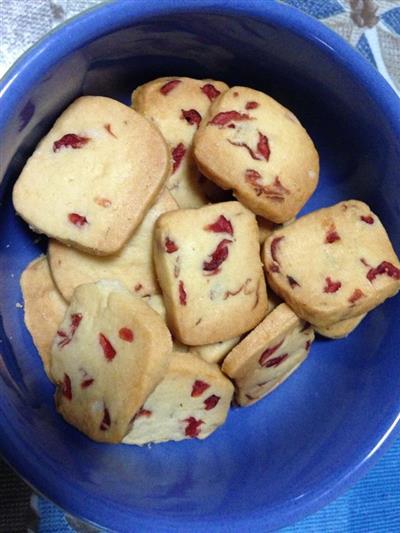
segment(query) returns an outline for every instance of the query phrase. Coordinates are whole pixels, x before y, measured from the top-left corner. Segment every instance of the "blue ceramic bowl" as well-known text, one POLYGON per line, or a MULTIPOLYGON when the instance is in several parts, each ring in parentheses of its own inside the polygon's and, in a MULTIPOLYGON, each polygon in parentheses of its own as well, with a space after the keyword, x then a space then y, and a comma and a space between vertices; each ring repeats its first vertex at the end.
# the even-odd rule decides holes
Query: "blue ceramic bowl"
POLYGON ((46 248, 14 213, 10 197, 11 186, 39 139, 44 135, 60 112, 80 94, 108 95, 128 103, 130 92, 136 85, 156 77, 174 74, 198 77, 211 77, 264 90, 294 111, 314 138, 322 163, 320 184, 304 212, 354 197, 368 202, 388 229, 396 249, 400 252, 399 153, 400 121, 399 100, 376 71, 337 36, 317 22, 292 9, 272 2, 207 0, 164 1, 128 0, 107 4, 78 17, 53 32, 22 57, 7 74, 1 85, 1 120, 2 170, 0 224, 0 442, 2 455, 35 488, 74 515, 117 531, 152 530, 220 531, 267 530, 286 525, 325 504, 363 475, 398 432, 400 415, 399 298, 393 298, 371 313, 348 339, 338 341, 318 340, 307 362, 281 388, 251 408, 232 410, 225 426, 204 442, 194 440, 142 448, 95 444, 64 422, 54 410, 53 393, 23 321, 19 277, 26 264, 46 248))

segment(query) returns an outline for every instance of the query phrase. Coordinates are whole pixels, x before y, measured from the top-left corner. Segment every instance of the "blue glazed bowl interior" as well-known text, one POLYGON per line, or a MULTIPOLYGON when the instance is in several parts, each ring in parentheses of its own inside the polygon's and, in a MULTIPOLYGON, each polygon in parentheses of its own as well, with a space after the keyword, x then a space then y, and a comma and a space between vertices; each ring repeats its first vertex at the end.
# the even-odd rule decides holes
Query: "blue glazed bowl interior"
POLYGON ((235 2, 235 9, 224 6, 225 2, 203 2, 210 8, 201 10, 193 1, 174 11, 175 1, 163 1, 158 10, 141 0, 105 6, 60 29, 22 59, 4 81, 1 118, 2 170, 0 224, 0 406, 1 450, 7 460, 41 492, 73 514, 117 531, 173 527, 194 531, 210 527, 231 530, 247 526, 268 529, 282 526, 327 502, 365 471, 381 447, 393 438, 399 414, 399 298, 393 298, 371 313, 347 340, 317 340, 305 365, 277 390, 253 407, 231 410, 227 423, 206 441, 186 441, 141 448, 95 444, 67 424, 54 412, 53 387, 48 381, 23 321, 19 277, 26 264, 46 249, 45 238, 39 240, 14 213, 9 192, 26 159, 63 109, 80 94, 106 95, 128 103, 133 87, 159 76, 176 75, 221 79, 230 84, 252 86, 273 96, 297 115, 315 142, 321 158, 320 185, 303 212, 307 212, 349 198, 365 200, 384 222, 398 254, 400 250, 399 160, 400 114, 395 95, 364 61, 327 30, 294 10, 270 3, 235 2))

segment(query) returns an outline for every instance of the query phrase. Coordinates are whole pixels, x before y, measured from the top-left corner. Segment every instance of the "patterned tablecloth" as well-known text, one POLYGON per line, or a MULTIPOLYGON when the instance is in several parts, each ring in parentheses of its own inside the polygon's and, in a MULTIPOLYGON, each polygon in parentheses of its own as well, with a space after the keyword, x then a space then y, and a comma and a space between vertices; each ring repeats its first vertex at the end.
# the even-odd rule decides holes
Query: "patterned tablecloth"
MULTIPOLYGON (((369 474, 344 495, 323 509, 294 525, 281 530, 285 533, 297 532, 328 533, 400 533, 400 440, 386 454, 369 474)), ((376 67, 400 97, 400 0, 282 0, 287 3, 317 18, 340 34, 376 67)), ((97 0, 0 0, 0 76, 30 46, 46 33, 68 18, 101 2, 97 0)), ((93 531, 70 518, 66 519, 63 513, 50 502, 31 494, 31 490, 0 461, 0 533, 16 533, 26 531, 38 531, 42 533, 62 533, 74 531, 71 525, 78 531, 93 531)), ((273 0, 254 0, 261 2, 273 0)))

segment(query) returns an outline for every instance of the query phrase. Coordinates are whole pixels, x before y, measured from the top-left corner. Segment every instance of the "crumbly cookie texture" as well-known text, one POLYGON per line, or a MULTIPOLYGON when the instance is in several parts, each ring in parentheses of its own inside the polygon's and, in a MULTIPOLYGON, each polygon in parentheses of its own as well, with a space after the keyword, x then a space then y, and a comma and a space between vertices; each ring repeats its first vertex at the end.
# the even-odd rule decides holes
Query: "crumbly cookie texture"
POLYGON ((56 400, 57 409, 68 422, 96 441, 119 443, 129 430, 133 418, 166 373, 172 348, 170 333, 159 315, 141 299, 131 294, 123 285, 116 281, 103 280, 96 283, 81 285, 75 290, 63 322, 59 326, 52 346, 51 375, 57 385, 56 400))
POLYGON ((318 327, 330 326, 340 321, 361 315, 374 308, 387 298, 396 294, 400 288, 400 264, 384 228, 379 219, 364 202, 353 200, 347 200, 328 208, 321 209, 301 218, 289 226, 276 231, 265 243, 262 255, 269 284, 276 293, 282 297, 299 316, 318 327))
POLYGON ((314 332, 310 324, 301 320, 284 302, 278 306, 249 334, 230 352, 223 362, 222 371, 234 380, 236 389, 235 398, 239 405, 246 406, 256 402, 273 390, 293 373, 306 358, 314 338, 314 332))
POLYGON ((268 306, 265 281, 260 262, 259 253, 258 230, 255 216, 238 202, 227 202, 189 210, 180 210, 164 214, 157 221, 154 234, 154 258, 158 279, 163 292, 168 324, 174 336, 183 343, 192 346, 208 344, 230 339, 255 327, 266 316, 268 306))
POLYGON ((163 190, 153 206, 149 209, 140 225, 129 239, 124 247, 118 253, 111 256, 103 257, 94 256, 65 245, 53 239, 49 241, 48 254, 51 271, 58 288, 67 301, 71 299, 74 289, 79 285, 97 281, 101 279, 115 279, 120 281, 134 293, 141 296, 159 293, 160 289, 156 279, 152 256, 153 240, 153 231, 155 222, 161 214, 178 208, 177 204, 167 190, 163 190))
POLYGON ((194 139, 194 157, 201 172, 211 180, 224 189, 232 189, 236 197, 253 212, 275 223, 282 223, 291 219, 299 212, 316 188, 319 174, 319 157, 311 138, 292 113, 266 94, 246 87, 233 87, 219 97, 211 106, 208 116, 203 119, 194 139))
POLYGON ((333 324, 329 326, 321 327, 314 326, 315 332, 325 337, 335 339, 346 337, 356 328, 365 317, 366 313, 361 315, 340 321, 333 324))
POLYGON ((211 365, 192 354, 172 353, 169 368, 164 378, 137 413, 134 419, 132 429, 122 442, 141 445, 152 442, 175 441, 193 438, 204 439, 224 423, 228 413, 233 393, 233 385, 222 373, 217 365, 211 365))
POLYGON ((22 273, 20 281, 24 302, 24 320, 43 363, 47 375, 51 380, 50 369, 51 349, 52 343, 58 327, 64 316, 67 309, 67 304, 58 291, 51 276, 50 270, 46 256, 41 256, 30 263, 22 273))
POLYGON ((13 200, 17 213, 36 231, 92 254, 105 255, 117 252, 125 243, 142 220, 147 210, 161 189, 169 173, 170 165, 168 148, 159 131, 143 117, 128 107, 112 99, 98 96, 86 96, 79 98, 64 111, 48 134, 42 140, 25 166, 14 187, 13 200))
POLYGON ((217 97, 229 88, 225 83, 213 80, 200 80, 184 77, 164 77, 149 82, 137 88, 132 95, 132 104, 135 110, 143 115, 159 128, 169 146, 172 163, 172 172, 167 182, 167 187, 181 208, 195 208, 204 205, 208 202, 201 183, 202 179, 194 162, 192 154, 192 147, 193 137, 211 104, 217 97))

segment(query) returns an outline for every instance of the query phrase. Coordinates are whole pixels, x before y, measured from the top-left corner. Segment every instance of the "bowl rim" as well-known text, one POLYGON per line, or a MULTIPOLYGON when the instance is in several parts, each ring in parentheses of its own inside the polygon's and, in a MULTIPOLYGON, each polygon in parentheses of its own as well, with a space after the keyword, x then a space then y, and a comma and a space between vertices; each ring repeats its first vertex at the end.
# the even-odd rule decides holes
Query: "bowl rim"
MULTIPOLYGON (((111 0, 91 8, 65 22, 47 34, 29 49, 13 64, 0 81, 0 99, 2 106, 0 117, 0 131, 5 127, 12 116, 13 110, 26 91, 69 54, 88 43, 105 35, 131 26, 145 18, 155 16, 170 15, 174 12, 184 13, 189 11, 218 13, 232 16, 243 15, 270 23, 274 23, 322 48, 354 78, 367 87, 370 97, 377 102, 391 127, 400 139, 400 100, 392 88, 373 66, 337 34, 315 19, 290 6, 273 1, 256 3, 249 0, 236 0, 232 4, 222 0, 202 0, 201 5, 195 0, 160 0, 156 3, 145 0, 111 0)), ((346 470, 341 477, 327 480, 286 510, 278 509, 274 515, 269 514, 267 523, 265 514, 261 509, 250 516, 244 513, 230 519, 230 530, 246 527, 279 528, 294 522, 315 511, 340 495, 366 473, 400 434, 400 411, 378 441, 361 461, 346 470)), ((66 503, 66 491, 55 485, 49 486, 49 481, 43 473, 15 454, 11 443, 3 437, 0 441, 0 451, 10 465, 38 492, 51 494, 53 502, 75 516, 90 521, 82 513, 88 502, 72 496, 66 503)), ((156 525, 166 528, 171 527, 171 521, 166 517, 130 514, 124 517, 124 523, 131 527, 143 526, 148 528, 156 525)), ((96 507, 97 516, 102 527, 112 527, 112 516, 116 510, 96 507)), ((211 526, 216 530, 224 527, 223 523, 212 523, 201 517, 191 524, 191 531, 199 531, 211 526)), ((0 425, 3 435, 7 436, 7 428, 3 426, 3 418, 0 416, 0 425)), ((182 526, 186 522, 184 517, 174 524, 182 526)), ((96 505, 96 500, 93 496, 93 509, 96 505)))

